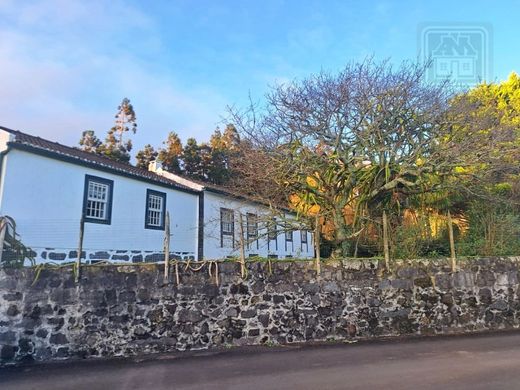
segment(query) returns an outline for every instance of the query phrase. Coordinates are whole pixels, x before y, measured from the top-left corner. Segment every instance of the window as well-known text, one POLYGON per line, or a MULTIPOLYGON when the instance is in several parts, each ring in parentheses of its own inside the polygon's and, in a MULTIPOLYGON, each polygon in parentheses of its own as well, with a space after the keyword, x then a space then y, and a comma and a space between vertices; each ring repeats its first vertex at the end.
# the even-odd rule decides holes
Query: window
POLYGON ((277 238, 277 228, 276 221, 277 220, 273 219, 268 223, 268 240, 276 240, 277 238))
POLYGON ((149 189, 147 189, 146 197, 145 220, 145 228, 148 229, 164 230, 165 226, 166 195, 165 193, 164 193, 149 189))
POLYGON ((222 208, 220 209, 221 219, 221 235, 224 236, 233 236, 234 234, 234 214, 233 210, 222 208))
POLYGON ((301 230, 300 235, 301 233, 301 243, 303 244, 307 244, 308 240, 307 242, 307 231, 305 230, 301 230))
POLYGON ((247 234, 248 238, 256 238, 258 235, 258 228, 257 217, 256 215, 251 213, 247 213, 247 234))
POLYGON ((83 210, 84 221, 87 222, 107 224, 111 224, 112 195, 113 193, 113 181, 111 180, 89 175, 85 175, 84 197, 83 210))
POLYGON ((285 233, 286 242, 287 241, 291 241, 292 243, 293 239, 293 231, 291 230, 287 230, 285 233))

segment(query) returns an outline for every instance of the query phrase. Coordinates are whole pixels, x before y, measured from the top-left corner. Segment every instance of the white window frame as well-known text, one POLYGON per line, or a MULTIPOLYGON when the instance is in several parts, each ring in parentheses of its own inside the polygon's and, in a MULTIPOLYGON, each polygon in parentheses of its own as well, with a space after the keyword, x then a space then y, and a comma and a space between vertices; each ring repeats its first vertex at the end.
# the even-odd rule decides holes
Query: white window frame
POLYGON ((83 214, 84 222, 107 224, 111 224, 111 216, 113 196, 113 182, 114 181, 90 175, 85 175, 83 214))
POLYGON ((160 230, 165 230, 166 199, 166 193, 165 193, 150 189, 147 189, 146 195, 145 216, 145 229, 160 230))

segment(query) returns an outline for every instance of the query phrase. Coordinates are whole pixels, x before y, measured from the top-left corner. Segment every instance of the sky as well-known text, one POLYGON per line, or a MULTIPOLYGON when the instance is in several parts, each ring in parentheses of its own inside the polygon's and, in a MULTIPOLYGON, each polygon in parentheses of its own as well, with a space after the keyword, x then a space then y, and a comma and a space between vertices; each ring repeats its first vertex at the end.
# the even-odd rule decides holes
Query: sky
POLYGON ((176 131, 184 141, 190 136, 205 142, 217 126, 224 127, 228 106, 244 106, 250 97, 259 103, 271 86, 303 78, 321 70, 336 72, 350 62, 373 56, 377 60, 389 59, 397 64, 405 60, 415 60, 419 54, 418 44, 421 26, 430 23, 464 24, 469 23, 483 24, 492 37, 491 72, 488 79, 498 81, 506 78, 511 71, 520 72, 520 1, 437 1, 255 0, 128 1, 64 0, 35 1, 0 0, 0 125, 20 130, 69 145, 76 145, 83 130, 92 129, 102 138, 113 124, 116 109, 124 96, 130 99, 137 115, 138 131, 133 137, 135 152, 147 143, 159 147, 170 131, 176 131))

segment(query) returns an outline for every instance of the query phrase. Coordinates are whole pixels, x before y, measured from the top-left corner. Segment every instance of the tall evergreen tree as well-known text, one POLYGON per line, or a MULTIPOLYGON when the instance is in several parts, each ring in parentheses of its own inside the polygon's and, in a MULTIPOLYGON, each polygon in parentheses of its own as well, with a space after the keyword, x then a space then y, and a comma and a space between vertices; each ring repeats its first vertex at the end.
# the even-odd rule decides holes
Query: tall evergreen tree
POLYGON ((130 152, 132 149, 132 143, 130 139, 124 141, 124 135, 129 132, 136 133, 137 127, 136 116, 133 107, 128 98, 124 98, 118 108, 118 110, 115 116, 115 126, 111 128, 108 132, 105 142, 100 149, 101 154, 113 160, 128 163, 130 160, 130 152))
MULTIPOLYGON (((228 143, 226 137, 225 139, 218 127, 210 138, 211 159, 211 163, 208 170, 207 180, 215 184, 221 185, 226 183, 229 178, 229 151, 227 147, 228 143)), ((229 131, 228 133, 228 139, 229 137, 229 131)))
POLYGON ((159 149, 158 155, 158 159, 162 162, 163 168, 167 171, 178 174, 182 173, 181 159, 183 154, 183 146, 178 134, 174 132, 170 132, 166 141, 162 143, 166 146, 163 148, 159 149))
POLYGON ((136 154, 136 166, 143 169, 148 169, 150 162, 151 162, 157 159, 158 153, 153 147, 152 145, 148 144, 145 147, 136 154))
POLYGON ((222 135, 222 142, 226 149, 230 151, 237 151, 240 145, 240 136, 238 131, 234 125, 230 123, 226 127, 222 135))
POLYGON ((83 131, 82 136, 79 142, 81 149, 87 152, 94 153, 99 153, 102 143, 100 139, 96 136, 94 131, 92 130, 87 130, 83 131))
POLYGON ((183 150, 182 158, 184 165, 184 171, 186 175, 196 178, 203 179, 201 171, 201 163, 202 161, 200 152, 200 148, 195 138, 189 138, 183 150))

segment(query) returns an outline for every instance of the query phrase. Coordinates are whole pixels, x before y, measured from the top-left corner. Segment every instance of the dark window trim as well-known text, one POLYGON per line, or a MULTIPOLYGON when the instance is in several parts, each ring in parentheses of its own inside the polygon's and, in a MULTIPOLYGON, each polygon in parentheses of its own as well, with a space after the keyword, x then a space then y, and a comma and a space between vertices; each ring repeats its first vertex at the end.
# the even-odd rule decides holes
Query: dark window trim
POLYGON ((103 178, 96 176, 86 174, 84 184, 83 209, 82 215, 84 222, 110 225, 111 223, 112 210, 113 198, 113 193, 114 181, 109 179, 103 178), (106 215, 106 218, 104 220, 88 217, 86 215, 88 192, 88 185, 90 181, 96 182, 102 184, 108 185, 109 188, 106 215))
POLYGON ((258 218, 257 214, 253 213, 246 213, 246 232, 248 240, 248 247, 249 247, 251 243, 250 244, 249 239, 254 239, 255 242, 256 240, 256 246, 258 250, 259 248, 259 241, 258 243, 259 231, 258 218), (254 222, 256 233, 254 234, 249 235, 249 229, 250 223, 251 225, 253 220, 254 222))
POLYGON ((306 230, 300 230, 301 245, 301 249, 303 252, 303 248, 305 244, 305 251, 308 251, 308 231, 306 230), (305 236, 305 242, 303 239, 305 236))
POLYGON ((225 247, 224 246, 224 236, 230 236, 233 238, 232 243, 233 241, 233 247, 234 249, 234 231, 235 233, 234 224, 234 210, 220 207, 220 228, 221 248, 225 247), (233 215, 232 222, 232 230, 233 231, 224 233, 223 228, 223 213, 225 212, 229 212, 233 215))
POLYGON ((247 232, 248 238, 257 238, 258 236, 258 219, 256 214, 252 213, 247 213, 246 216, 246 222, 247 232), (254 234, 249 234, 249 226, 253 224, 253 222, 254 222, 256 233, 254 234))
POLYGON ((165 230, 165 226, 166 204, 166 193, 150 189, 147 189, 146 193, 145 212, 145 229, 156 230, 165 230), (163 200, 162 209, 161 224, 160 226, 150 225, 148 221, 149 202, 148 202, 150 195, 160 196, 163 200))
MULTIPOLYGON (((293 245, 292 243, 294 242, 294 234, 293 230, 287 230, 284 232, 285 238, 285 250, 287 253, 288 249, 288 245, 286 245, 290 242, 293 245), (288 239, 287 234, 290 233, 290 239, 288 239)), ((294 248, 294 245, 291 250, 291 252, 294 248)))
POLYGON ((198 260, 202 260, 204 256, 204 210, 205 206, 204 201, 204 193, 203 191, 199 194, 198 201, 198 211, 199 209, 198 218, 198 260))
POLYGON ((271 221, 268 222, 267 227, 268 232, 267 233, 267 238, 268 250, 270 250, 270 245, 271 241, 275 241, 275 250, 278 250, 278 234, 277 223, 276 218, 272 218, 271 221), (270 232, 273 232, 275 236, 272 239, 270 236, 270 232))

